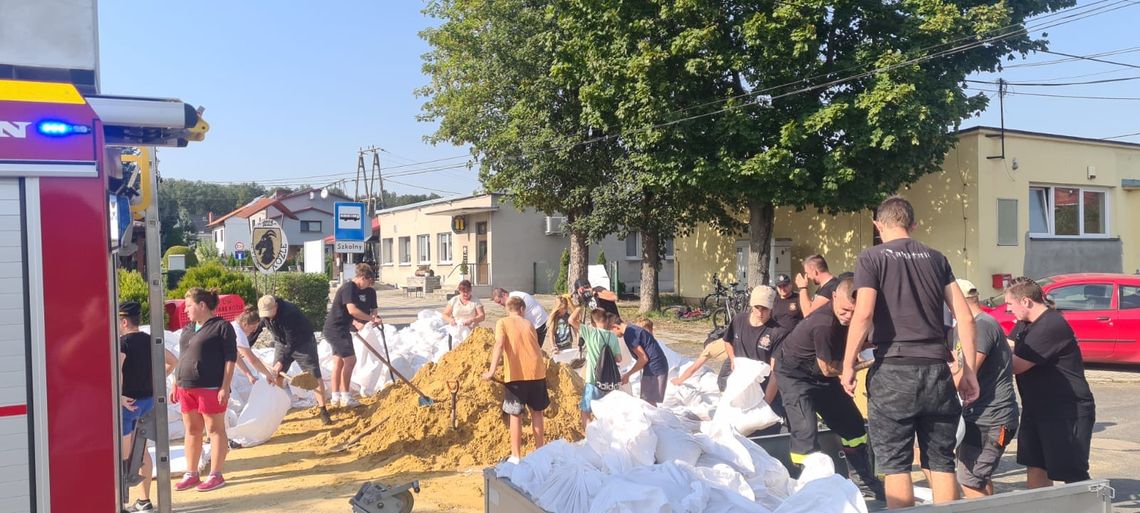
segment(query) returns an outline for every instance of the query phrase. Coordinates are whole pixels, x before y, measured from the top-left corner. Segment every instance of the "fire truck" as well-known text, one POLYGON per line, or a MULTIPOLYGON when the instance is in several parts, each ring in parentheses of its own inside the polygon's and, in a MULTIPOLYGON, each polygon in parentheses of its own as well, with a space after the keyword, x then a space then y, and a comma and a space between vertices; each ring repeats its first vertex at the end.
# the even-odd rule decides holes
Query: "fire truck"
MULTIPOLYGON (((119 384, 115 278, 117 256, 141 244, 146 248, 152 305, 161 305, 158 225, 153 147, 178 147, 202 140, 208 127, 199 110, 179 100, 100 95, 98 88, 96 2, 92 0, 0 1, 0 403, 0 513, 117 512, 121 507, 119 384), (148 165, 123 164, 124 147, 142 148, 148 165), (134 222, 146 222, 146 240, 132 240, 134 222)), ((169 472, 163 442, 159 442, 158 506, 169 512, 169 472)), ((165 388, 161 373, 155 373, 159 439, 166 440, 166 402, 158 400, 165 388)), ((162 330, 156 330, 154 358, 162 359, 162 330)), ((161 326, 162 307, 152 307, 152 326, 161 326)))

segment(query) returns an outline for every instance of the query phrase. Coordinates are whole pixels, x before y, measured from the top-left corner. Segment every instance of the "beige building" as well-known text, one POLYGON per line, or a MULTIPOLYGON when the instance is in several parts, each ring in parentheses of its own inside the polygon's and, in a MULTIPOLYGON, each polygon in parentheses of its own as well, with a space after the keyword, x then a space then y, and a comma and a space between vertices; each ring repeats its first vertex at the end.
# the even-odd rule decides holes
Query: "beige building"
MULTIPOLYGON (((929 175, 899 192, 915 205, 918 226, 913 236, 947 255, 956 275, 975 282, 983 296, 1000 293, 1001 275, 1040 277, 1071 272, 1136 272, 1140 264, 1140 144, 1088 139, 1022 131, 979 127, 960 131, 958 145, 946 156, 941 172, 929 175)), ((792 272, 799 271, 801 259, 817 251, 826 257, 834 274, 851 269, 860 250, 876 244, 871 212, 834 216, 779 207, 776 212, 775 237, 790 239, 792 272)), ((696 299, 710 292, 712 273, 736 278, 741 241, 701 226, 691 236, 676 240, 676 280, 678 295, 696 299)))
POLYGON ((530 209, 520 211, 499 194, 483 194, 473 196, 437 199, 378 211, 380 254, 380 282, 403 287, 421 265, 429 268, 440 277, 445 290, 454 290, 454 286, 465 277, 475 285, 475 295, 487 299, 492 286, 525 291, 549 291, 557 277, 559 260, 566 241, 560 232, 549 231, 543 215, 530 209), (460 266, 465 259, 468 264, 467 274, 462 276, 460 266))

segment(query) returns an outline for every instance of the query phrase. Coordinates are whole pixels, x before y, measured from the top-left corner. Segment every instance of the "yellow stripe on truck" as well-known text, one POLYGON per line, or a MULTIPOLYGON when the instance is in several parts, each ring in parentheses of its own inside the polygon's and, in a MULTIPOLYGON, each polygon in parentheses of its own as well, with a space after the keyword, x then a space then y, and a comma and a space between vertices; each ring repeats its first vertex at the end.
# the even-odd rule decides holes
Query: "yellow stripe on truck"
POLYGON ((72 84, 23 81, 11 80, 0 80, 0 101, 32 102, 41 103, 72 104, 84 104, 85 100, 72 84))

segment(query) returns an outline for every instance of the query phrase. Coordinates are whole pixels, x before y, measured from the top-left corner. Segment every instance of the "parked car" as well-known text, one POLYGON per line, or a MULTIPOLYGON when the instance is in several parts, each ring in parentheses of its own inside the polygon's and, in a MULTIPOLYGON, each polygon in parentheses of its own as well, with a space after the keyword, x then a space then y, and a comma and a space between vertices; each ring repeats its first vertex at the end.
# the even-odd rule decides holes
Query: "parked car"
MULTIPOLYGON (((1085 361, 1094 362, 1109 362, 1140 363, 1140 275, 1083 273, 1059 275, 1038 280, 1048 298, 1054 301, 1056 309, 1061 312, 1074 330, 1085 361)), ((999 322, 1007 333, 1016 322, 1005 306, 1003 295, 983 300, 983 305, 999 322)))

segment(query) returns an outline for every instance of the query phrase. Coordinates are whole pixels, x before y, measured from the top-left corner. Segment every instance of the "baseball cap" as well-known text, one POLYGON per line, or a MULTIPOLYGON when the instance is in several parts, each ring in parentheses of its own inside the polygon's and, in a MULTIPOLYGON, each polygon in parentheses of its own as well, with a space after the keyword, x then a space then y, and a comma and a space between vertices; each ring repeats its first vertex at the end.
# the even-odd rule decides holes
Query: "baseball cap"
POLYGON ((260 317, 270 317, 275 315, 277 308, 277 302, 273 295, 263 295, 258 301, 258 312, 260 317))
POLYGON ((973 296, 977 296, 979 291, 977 287, 973 283, 968 280, 964 279, 957 279, 956 282, 966 297, 973 296))
POLYGON ((786 285, 791 283, 791 279, 789 275, 781 273, 776 276, 775 281, 775 285, 778 286, 786 285))
POLYGON ((589 280, 584 278, 582 278, 575 281, 574 288, 575 291, 583 287, 590 288, 591 286, 589 280))
POLYGON ((749 305, 754 306, 762 306, 770 309, 773 307, 775 295, 775 291, 770 287, 763 285, 755 287, 751 293, 749 305))
POLYGON ((141 315, 141 305, 135 301, 125 301, 118 306, 118 315, 126 317, 136 317, 141 315))

